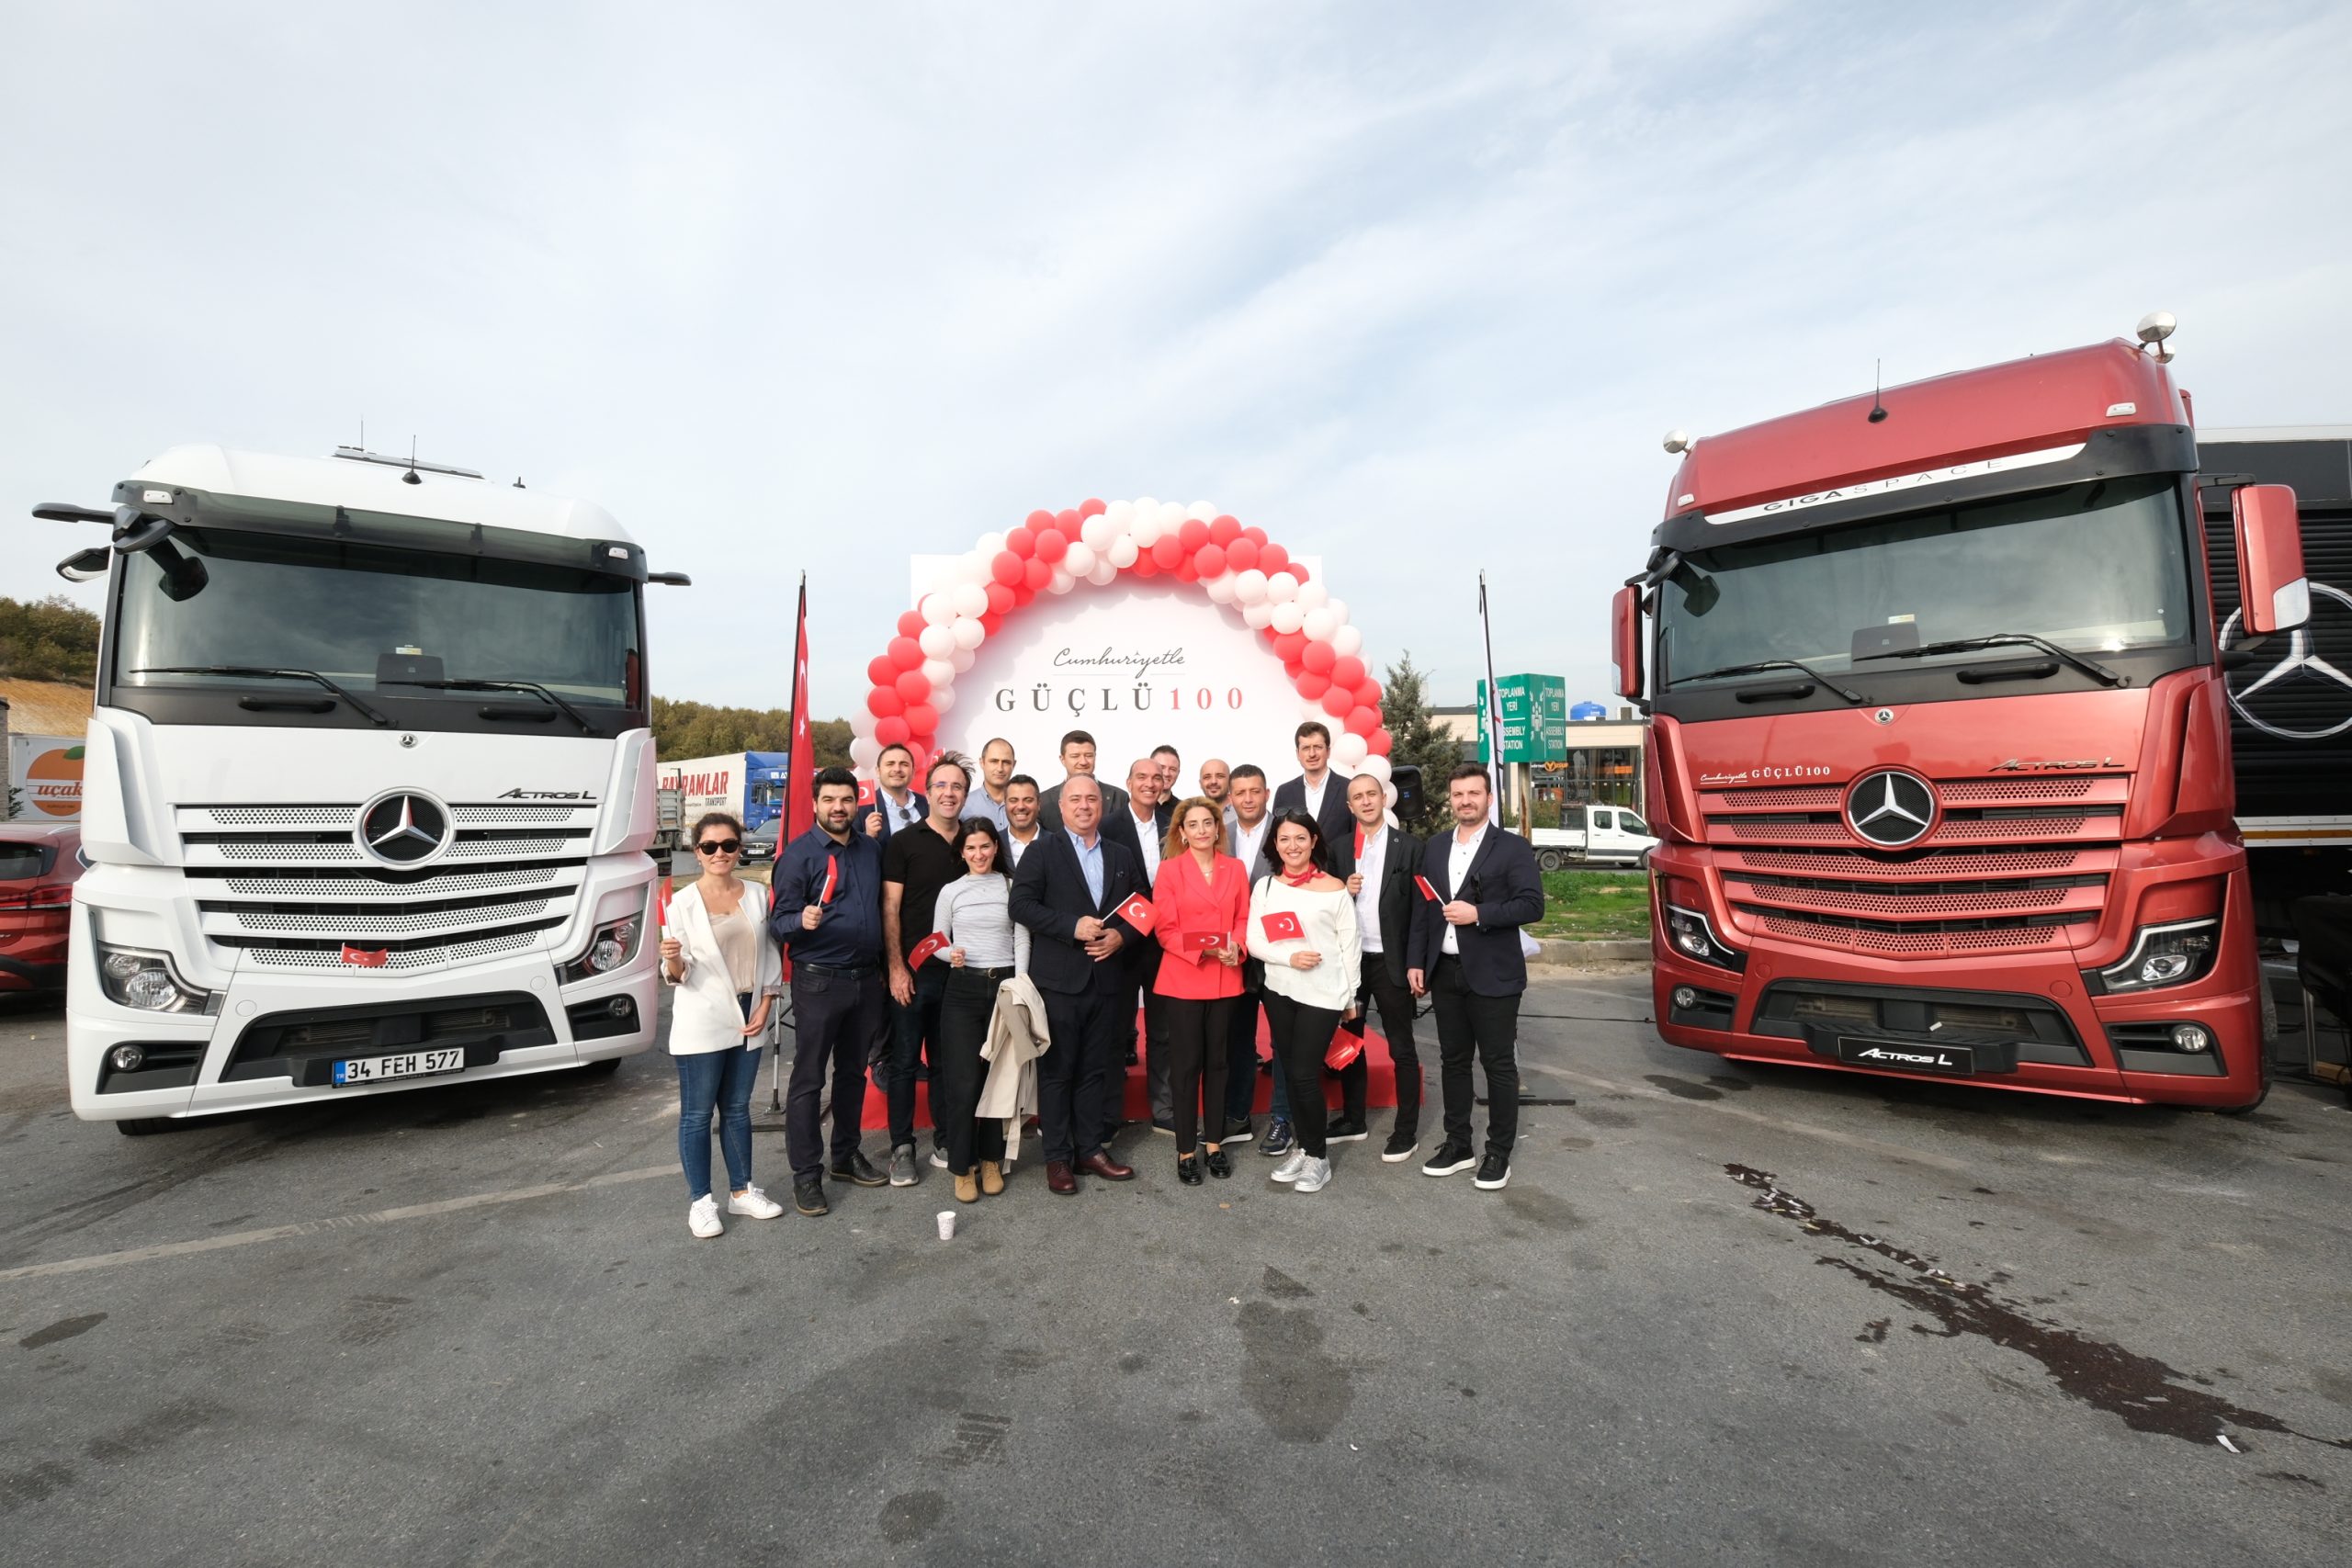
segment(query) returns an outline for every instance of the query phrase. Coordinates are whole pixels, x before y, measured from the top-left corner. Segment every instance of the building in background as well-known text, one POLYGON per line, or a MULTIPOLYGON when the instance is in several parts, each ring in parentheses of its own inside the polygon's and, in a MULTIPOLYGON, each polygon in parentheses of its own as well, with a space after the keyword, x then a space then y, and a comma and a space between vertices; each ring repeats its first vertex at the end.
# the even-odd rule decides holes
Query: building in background
POLYGON ((90 688, 62 682, 0 678, 0 819, 58 823, 77 821, 80 815, 83 748, 94 698, 90 688))
MULTIPOLYGON (((1536 725, 1533 736, 1519 736, 1512 710, 1513 682, 1543 681, 1543 677, 1501 676, 1507 761, 1532 752, 1512 768, 1513 788, 1530 790, 1538 806, 1585 803, 1641 807, 1646 721, 1632 707, 1620 707, 1612 719, 1600 703, 1579 703, 1536 725)), ((1465 757, 1485 761, 1478 701, 1429 709, 1432 722, 1461 742, 1465 757)), ((1538 714, 1546 702, 1543 693, 1532 691, 1538 714)))

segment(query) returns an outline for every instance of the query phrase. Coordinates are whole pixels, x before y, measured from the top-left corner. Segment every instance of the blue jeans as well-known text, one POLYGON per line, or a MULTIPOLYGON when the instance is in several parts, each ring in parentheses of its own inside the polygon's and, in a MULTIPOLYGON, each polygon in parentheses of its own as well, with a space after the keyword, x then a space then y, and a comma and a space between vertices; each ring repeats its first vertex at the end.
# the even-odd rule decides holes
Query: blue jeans
POLYGON ((719 1127, 719 1142, 732 1192, 751 1185, 752 1153, 749 1105, 763 1050, 755 1046, 675 1056, 681 1088, 680 1156, 691 1199, 697 1200, 712 1192, 711 1130, 715 1111, 719 1127))

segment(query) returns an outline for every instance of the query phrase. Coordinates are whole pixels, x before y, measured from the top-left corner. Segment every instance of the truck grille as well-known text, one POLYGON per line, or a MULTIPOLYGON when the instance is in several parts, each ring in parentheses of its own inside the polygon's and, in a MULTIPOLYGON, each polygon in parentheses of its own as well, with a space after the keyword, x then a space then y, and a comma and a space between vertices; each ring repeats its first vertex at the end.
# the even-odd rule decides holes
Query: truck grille
POLYGON ((1900 956, 2068 949, 2094 938, 2118 858, 2129 779, 2116 773, 1936 780, 1940 814, 1934 829, 1917 844, 1896 852, 1871 847, 1852 833, 1841 816, 1845 786, 1826 784, 1710 792, 1701 797, 1705 824, 1736 926, 1747 931, 1855 952, 1900 956))
POLYGON ((384 866, 360 850, 355 836, 358 805, 183 807, 175 811, 186 874, 195 891, 201 927, 217 957, 267 969, 345 969, 346 944, 381 953, 383 960, 353 972, 413 972, 531 949, 568 923, 575 910, 596 814, 594 807, 491 804, 452 804, 450 846, 429 865, 413 870, 384 866))

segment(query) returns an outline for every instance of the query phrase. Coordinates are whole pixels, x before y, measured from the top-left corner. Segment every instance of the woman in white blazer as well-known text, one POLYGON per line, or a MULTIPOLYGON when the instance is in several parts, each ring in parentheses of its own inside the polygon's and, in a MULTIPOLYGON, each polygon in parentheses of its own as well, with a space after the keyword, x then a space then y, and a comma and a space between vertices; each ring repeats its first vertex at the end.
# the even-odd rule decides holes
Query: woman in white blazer
POLYGON ((769 889, 737 876, 744 830, 732 816, 715 812, 699 818, 692 837, 702 875, 670 898, 661 952, 662 977, 676 989, 667 1045, 677 1063, 681 1090, 680 1155, 690 1193, 689 1229, 698 1239, 718 1236, 723 1228, 712 1187, 711 1129, 716 1110, 721 1149, 730 1184, 729 1213, 765 1219, 780 1216, 783 1208, 751 1183, 750 1099, 757 1077, 763 1033, 781 986, 778 953, 767 931, 769 889))

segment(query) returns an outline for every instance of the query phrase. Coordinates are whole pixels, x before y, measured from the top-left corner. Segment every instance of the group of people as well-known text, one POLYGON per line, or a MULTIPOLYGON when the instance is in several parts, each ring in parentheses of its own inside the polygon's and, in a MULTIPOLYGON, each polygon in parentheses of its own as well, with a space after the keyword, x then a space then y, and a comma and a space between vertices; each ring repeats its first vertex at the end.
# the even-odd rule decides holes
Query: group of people
POLYGON ((681 1147, 695 1236, 721 1234, 709 1146, 714 1118, 729 1181, 726 1213, 772 1219, 785 1211, 751 1181, 749 1100, 769 1018, 788 987, 797 1043, 786 1093, 794 1208, 809 1216, 829 1212, 824 1182, 911 1187, 923 1178, 915 1120, 927 1067, 933 1167, 948 1170, 962 1203, 1001 1193, 1026 1119, 1035 1116, 1048 1190, 1070 1196, 1083 1177, 1125 1182, 1137 1173, 1113 1154, 1138 1039, 1153 1129, 1172 1135, 1179 1183, 1230 1179, 1237 1145, 1277 1159, 1269 1178, 1311 1194, 1333 1180, 1332 1145, 1369 1139, 1367 1026, 1375 1011, 1395 1072, 1396 1111, 1381 1157, 1402 1164, 1419 1151, 1423 1083, 1415 1030, 1419 998, 1430 998, 1437 1029, 1443 1133, 1422 1173, 1438 1178, 1473 1169, 1479 1190, 1506 1186, 1516 1136, 1518 1003, 1527 978, 1520 929, 1542 918, 1544 894, 1531 848, 1493 822, 1486 770, 1464 763, 1446 784, 1453 829, 1424 842, 1393 822, 1381 778, 1332 772, 1329 729, 1309 721, 1294 737, 1300 774, 1272 790, 1261 766, 1203 761, 1196 794, 1177 799, 1182 757, 1165 745, 1129 766, 1123 787, 1096 778, 1096 741, 1081 729, 1061 738, 1062 781, 1042 791, 1004 739, 989 740, 972 767, 951 754, 933 760, 919 791, 906 747, 883 750, 870 803, 848 770, 826 768, 811 780, 816 825, 782 850, 766 889, 737 876, 743 829, 724 813, 703 817, 692 836, 702 875, 673 897, 660 953, 662 976, 679 990, 670 1036, 682 1083, 681 1147), (869 1066, 888 1099, 888 1168, 861 1148, 869 1066), (1261 1132, 1254 1117, 1261 1013, 1272 1046, 1271 1112, 1261 1132), (1473 1141, 1474 1060, 1486 1073, 1489 1111, 1483 1153, 1473 1141), (1340 1111, 1327 1109, 1326 1074, 1338 1076, 1340 1111))

